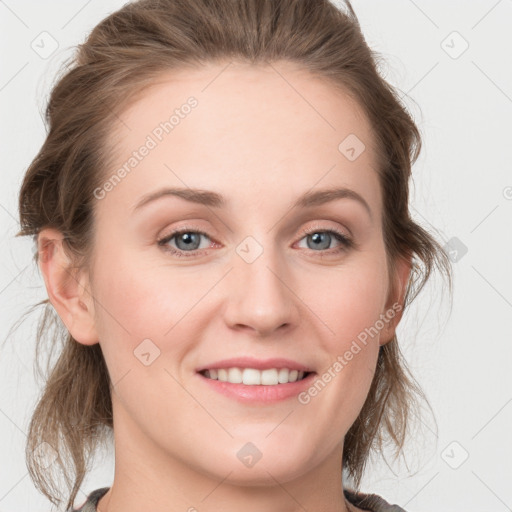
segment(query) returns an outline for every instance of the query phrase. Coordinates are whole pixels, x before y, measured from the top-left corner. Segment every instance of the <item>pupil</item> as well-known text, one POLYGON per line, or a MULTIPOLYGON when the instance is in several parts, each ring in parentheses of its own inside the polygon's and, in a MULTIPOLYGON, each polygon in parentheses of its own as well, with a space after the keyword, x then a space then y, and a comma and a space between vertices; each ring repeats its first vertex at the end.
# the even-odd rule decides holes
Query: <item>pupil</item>
POLYGON ((185 233, 182 233, 177 239, 177 244, 179 249, 181 244, 183 244, 181 248, 190 248, 192 243, 193 244, 198 242, 196 241, 199 241, 194 239, 201 235, 199 235, 189 232, 185 233))
POLYGON ((311 237, 317 249, 319 247, 324 248, 328 248, 329 244, 329 239, 327 238, 328 234, 326 233, 321 233, 317 232, 312 234, 311 237), (323 246, 322 244, 323 241, 323 246))

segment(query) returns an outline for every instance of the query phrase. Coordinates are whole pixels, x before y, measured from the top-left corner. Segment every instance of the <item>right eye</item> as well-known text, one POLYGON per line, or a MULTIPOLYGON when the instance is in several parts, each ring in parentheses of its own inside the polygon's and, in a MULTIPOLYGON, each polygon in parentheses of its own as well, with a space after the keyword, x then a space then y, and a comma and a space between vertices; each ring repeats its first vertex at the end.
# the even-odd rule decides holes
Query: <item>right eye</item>
POLYGON ((209 239, 209 236, 203 231, 194 229, 194 230, 186 228, 174 231, 157 242, 159 246, 163 247, 163 250, 180 257, 183 256, 195 256, 197 251, 202 251, 199 247, 201 242, 201 237, 205 237, 209 239), (168 244, 175 239, 176 248, 168 244))

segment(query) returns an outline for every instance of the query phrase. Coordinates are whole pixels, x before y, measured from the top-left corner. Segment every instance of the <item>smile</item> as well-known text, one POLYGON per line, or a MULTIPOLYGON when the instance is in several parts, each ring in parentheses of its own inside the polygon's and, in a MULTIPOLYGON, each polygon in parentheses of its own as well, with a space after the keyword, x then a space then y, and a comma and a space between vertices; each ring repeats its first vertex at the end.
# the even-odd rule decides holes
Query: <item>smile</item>
POLYGON ((300 371, 295 369, 283 368, 272 368, 261 370, 253 368, 246 368, 233 367, 227 368, 210 369, 200 372, 203 376, 209 379, 234 384, 243 384, 249 386, 261 385, 268 386, 273 386, 281 384, 286 384, 300 381, 307 377, 310 372, 300 371))

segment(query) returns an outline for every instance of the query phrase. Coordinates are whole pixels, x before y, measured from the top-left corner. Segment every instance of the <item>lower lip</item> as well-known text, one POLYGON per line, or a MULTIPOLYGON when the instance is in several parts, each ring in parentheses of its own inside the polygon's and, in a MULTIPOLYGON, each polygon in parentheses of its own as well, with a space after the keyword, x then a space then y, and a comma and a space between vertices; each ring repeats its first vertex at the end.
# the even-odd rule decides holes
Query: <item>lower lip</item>
POLYGON ((270 403, 277 402, 295 397, 310 386, 316 374, 312 372, 302 380, 285 384, 269 385, 253 385, 235 384, 208 378, 199 373, 197 375, 209 386, 215 391, 228 397, 244 403, 262 403, 266 404, 270 403))

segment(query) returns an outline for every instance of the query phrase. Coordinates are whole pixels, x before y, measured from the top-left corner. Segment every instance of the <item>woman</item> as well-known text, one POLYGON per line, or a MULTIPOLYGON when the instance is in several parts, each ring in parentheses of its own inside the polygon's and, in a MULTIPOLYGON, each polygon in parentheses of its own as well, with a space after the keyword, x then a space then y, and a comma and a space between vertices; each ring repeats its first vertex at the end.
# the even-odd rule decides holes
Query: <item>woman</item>
POLYGON ((402 360, 395 332, 401 316, 436 266, 450 278, 449 262, 436 240, 409 217, 407 180, 420 149, 419 131, 391 88, 377 73, 374 55, 365 42, 349 1, 346 14, 326 0, 146 0, 130 3, 101 22, 78 51, 75 62, 54 87, 47 110, 48 137, 27 172, 20 192, 21 235, 34 235, 38 245, 37 259, 49 297, 39 334, 48 332, 53 309, 65 326, 65 343, 29 425, 27 463, 34 482, 55 505, 61 501, 52 472, 60 468, 72 483, 65 506, 71 511, 93 450, 112 433, 115 447, 114 484, 91 492, 79 511, 126 512, 145 510, 252 511, 398 511, 382 497, 357 491, 368 457, 390 438, 402 450, 411 409, 422 395, 402 360))

